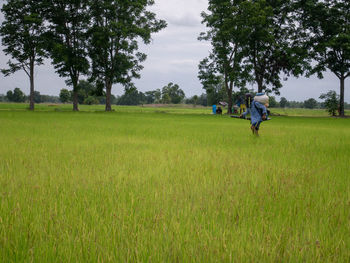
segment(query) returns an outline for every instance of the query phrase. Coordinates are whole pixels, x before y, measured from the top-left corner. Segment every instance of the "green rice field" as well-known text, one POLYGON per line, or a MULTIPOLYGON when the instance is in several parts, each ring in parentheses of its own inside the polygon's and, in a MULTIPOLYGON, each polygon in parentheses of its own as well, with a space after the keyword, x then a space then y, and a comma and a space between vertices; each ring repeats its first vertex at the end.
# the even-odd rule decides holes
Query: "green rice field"
POLYGON ((196 107, 114 107, 115 111, 106 114, 103 106, 80 106, 81 112, 71 112, 72 105, 36 105, 36 112, 28 112, 26 104, 0 104, 0 262, 350 262, 350 119, 330 118, 324 110, 298 110, 272 109, 272 113, 283 115, 261 124, 260 137, 251 135, 248 121, 210 114, 210 108, 196 107))

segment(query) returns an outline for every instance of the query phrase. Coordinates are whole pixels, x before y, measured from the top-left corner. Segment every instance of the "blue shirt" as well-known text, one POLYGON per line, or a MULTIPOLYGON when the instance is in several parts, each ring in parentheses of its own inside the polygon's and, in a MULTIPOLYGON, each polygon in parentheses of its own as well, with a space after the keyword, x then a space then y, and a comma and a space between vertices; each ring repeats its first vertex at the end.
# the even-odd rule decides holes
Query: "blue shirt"
POLYGON ((265 106, 259 102, 253 101, 252 100, 251 107, 251 123, 254 124, 258 123, 259 122, 263 122, 262 117, 264 114, 267 115, 267 110, 265 106))

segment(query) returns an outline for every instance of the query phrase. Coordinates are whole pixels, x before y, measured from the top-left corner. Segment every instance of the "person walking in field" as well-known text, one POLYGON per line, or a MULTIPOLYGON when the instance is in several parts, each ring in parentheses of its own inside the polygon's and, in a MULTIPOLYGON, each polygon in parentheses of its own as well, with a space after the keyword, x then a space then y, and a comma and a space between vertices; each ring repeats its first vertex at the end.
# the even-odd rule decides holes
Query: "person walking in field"
POLYGON ((244 114, 246 112, 247 108, 245 100, 243 97, 241 97, 239 98, 240 104, 240 115, 244 114))
POLYGON ((251 129, 254 135, 259 136, 259 130, 261 122, 267 119, 267 108, 269 105, 269 97, 263 93, 258 93, 256 97, 255 95, 253 102, 252 100, 250 111, 251 111, 251 129))

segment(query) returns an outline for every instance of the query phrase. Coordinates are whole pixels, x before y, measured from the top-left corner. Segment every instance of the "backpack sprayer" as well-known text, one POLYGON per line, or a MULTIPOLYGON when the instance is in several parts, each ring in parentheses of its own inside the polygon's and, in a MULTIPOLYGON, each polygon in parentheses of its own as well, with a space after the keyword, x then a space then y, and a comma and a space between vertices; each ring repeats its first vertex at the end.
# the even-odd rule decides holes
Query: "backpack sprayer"
MULTIPOLYGON (((229 116, 233 118, 248 120, 251 120, 251 118, 249 117, 246 118, 244 117, 233 115, 229 116)), ((269 112, 270 112, 269 110, 265 120, 262 121, 268 121, 272 119, 270 118, 268 118, 269 112)))

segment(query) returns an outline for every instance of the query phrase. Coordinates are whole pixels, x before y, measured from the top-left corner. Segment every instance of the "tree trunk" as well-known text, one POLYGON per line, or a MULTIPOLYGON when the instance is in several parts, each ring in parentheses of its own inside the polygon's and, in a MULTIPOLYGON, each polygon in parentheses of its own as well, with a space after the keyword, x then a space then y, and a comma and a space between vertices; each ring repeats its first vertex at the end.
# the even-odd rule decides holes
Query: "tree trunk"
POLYGON ((257 80, 258 90, 259 93, 263 92, 263 83, 262 79, 258 78, 257 80))
POLYGON ((75 89, 73 89, 73 111, 79 111, 78 104, 78 91, 75 89))
POLYGON ((342 118, 343 117, 345 116, 344 109, 344 92, 345 82, 345 78, 343 75, 340 79, 340 97, 339 110, 339 114, 342 118))
POLYGON ((228 107, 227 114, 231 114, 232 112, 232 89, 233 83, 229 83, 228 77, 226 71, 225 72, 225 88, 227 93, 228 99, 228 107))
POLYGON ((111 105, 111 94, 112 84, 108 81, 106 81, 106 104, 105 111, 110 111, 112 110, 111 105))
POLYGON ((228 90, 227 88, 228 102, 228 107, 227 114, 232 114, 232 105, 233 107, 232 103, 233 105, 232 97, 233 83, 230 83, 228 90))
POLYGON ((73 89, 73 111, 79 111, 78 104, 78 78, 70 78, 72 79, 73 89))
POLYGON ((34 111, 34 62, 30 62, 30 88, 29 105, 30 103, 29 107, 29 110, 34 111))
POLYGON ((232 103, 233 105, 232 100, 232 93, 230 96, 229 94, 228 101, 229 99, 228 103, 228 107, 227 114, 232 114, 232 105, 233 107, 232 103))

